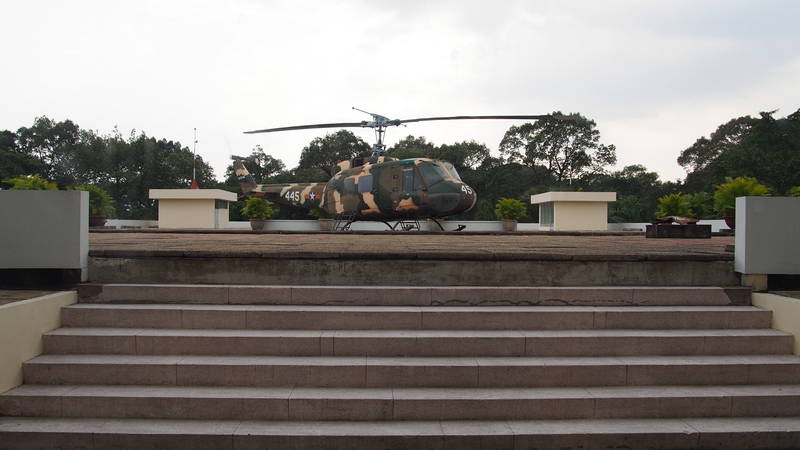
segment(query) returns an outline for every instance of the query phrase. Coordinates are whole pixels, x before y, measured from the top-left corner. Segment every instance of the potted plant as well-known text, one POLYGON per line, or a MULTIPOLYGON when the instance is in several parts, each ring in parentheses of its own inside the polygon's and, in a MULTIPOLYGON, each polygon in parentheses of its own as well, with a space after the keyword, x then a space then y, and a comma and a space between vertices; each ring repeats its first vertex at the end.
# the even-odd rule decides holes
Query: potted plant
POLYGON ((257 231, 263 230, 267 220, 271 218, 274 212, 271 203, 259 197, 251 197, 246 202, 242 212, 245 216, 249 218, 252 230, 257 231))
POLYGON ((77 186, 73 189, 89 192, 89 226, 93 227, 104 226, 108 217, 115 213, 115 209, 113 205, 113 201, 107 191, 95 185, 85 185, 81 186, 77 186))
POLYGON ((5 183, 11 185, 10 190, 58 190, 57 184, 49 181, 38 175, 30 175, 28 176, 23 176, 2 180, 5 183))
POLYGON ((320 231, 327 231, 325 232, 333 231, 333 220, 328 212, 323 209, 318 207, 313 209, 309 212, 309 215, 316 218, 318 222, 320 231))
POLYGON ((759 183, 755 177, 738 177, 734 179, 730 177, 726 177, 726 183, 721 184, 716 186, 714 197, 715 209, 720 213, 730 229, 735 229, 735 205, 737 197, 752 196, 770 196, 769 188, 759 183))
POLYGON ((495 212, 496 217, 502 221, 503 231, 516 231, 517 225, 517 221, 526 214, 526 208, 524 203, 518 200, 509 198, 502 198, 496 203, 495 212))
POLYGON ((687 217, 693 216, 693 214, 688 199, 684 196, 680 194, 669 194, 658 199, 658 208, 656 212, 656 217, 674 216, 687 217))

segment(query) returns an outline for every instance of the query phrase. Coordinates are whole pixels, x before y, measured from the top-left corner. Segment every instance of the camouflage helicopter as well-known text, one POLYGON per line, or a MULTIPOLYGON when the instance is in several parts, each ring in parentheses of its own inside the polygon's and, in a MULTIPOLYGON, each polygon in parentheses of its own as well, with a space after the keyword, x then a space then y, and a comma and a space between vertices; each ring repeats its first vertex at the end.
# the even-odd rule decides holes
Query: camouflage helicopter
POLYGON ((246 131, 246 134, 263 133, 307 129, 361 127, 375 129, 376 141, 370 155, 339 162, 331 169, 331 179, 327 182, 271 184, 257 184, 242 163, 248 158, 233 156, 235 173, 244 195, 262 197, 276 203, 309 209, 320 208, 336 219, 336 229, 347 230, 354 221, 381 221, 392 229, 400 225, 406 229, 419 228, 419 219, 431 219, 444 230, 438 219, 468 211, 475 205, 477 198, 475 190, 462 181, 453 165, 447 161, 425 158, 396 159, 385 155, 384 135, 388 127, 414 122, 449 120, 489 119, 532 120, 553 117, 549 115, 517 115, 432 117, 398 120, 354 108, 373 117, 371 121, 301 125, 246 131))

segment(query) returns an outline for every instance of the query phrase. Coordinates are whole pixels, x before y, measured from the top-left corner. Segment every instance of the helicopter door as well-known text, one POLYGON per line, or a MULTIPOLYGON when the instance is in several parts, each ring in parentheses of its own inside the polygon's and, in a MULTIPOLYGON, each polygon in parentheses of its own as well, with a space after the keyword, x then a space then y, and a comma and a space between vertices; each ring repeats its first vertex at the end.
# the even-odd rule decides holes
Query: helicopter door
POLYGON ((402 197, 405 198, 412 196, 414 191, 414 170, 413 166, 407 166, 409 167, 404 167, 402 171, 403 175, 403 184, 402 197))

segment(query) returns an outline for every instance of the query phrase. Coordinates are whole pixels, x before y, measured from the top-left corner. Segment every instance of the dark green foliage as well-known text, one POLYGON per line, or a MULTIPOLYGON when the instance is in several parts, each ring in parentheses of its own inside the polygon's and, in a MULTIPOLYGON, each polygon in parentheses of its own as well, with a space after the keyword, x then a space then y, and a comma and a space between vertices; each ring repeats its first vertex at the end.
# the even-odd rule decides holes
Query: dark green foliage
POLYGON ((3 183, 10 185, 10 189, 15 190, 59 190, 56 184, 47 180, 39 175, 31 175, 29 176, 21 176, 3 180, 3 183))
POLYGON ((348 160, 361 155, 369 154, 371 146, 348 130, 339 130, 332 134, 328 134, 324 137, 318 137, 311 141, 308 146, 302 150, 299 163, 298 168, 303 169, 320 169, 327 172, 338 162, 344 160, 348 160))
POLYGON ((482 200, 478 200, 475 207, 473 216, 474 220, 478 220, 489 221, 495 220, 494 210, 491 203, 487 200, 483 199, 482 200))
POLYGON ((688 201, 682 194, 669 194, 669 195, 659 198, 659 204, 655 214, 658 217, 673 216, 692 217, 693 215, 688 201))
MULTIPOLYGON (((71 185, 96 185, 107 191, 117 205, 118 217, 124 219, 154 219, 156 215, 155 201, 149 200, 149 189, 154 188, 185 188, 190 186, 192 171, 192 152, 178 142, 158 139, 134 132, 126 139, 117 132, 104 136, 99 136, 92 131, 81 129, 71 121, 56 122, 46 117, 38 117, 31 127, 22 127, 16 132, 6 131, 0 132, 0 173, 14 176, 38 173, 64 187, 71 185)), ((212 169, 198 155, 196 163, 198 181, 201 187, 215 187, 216 182, 212 169)))
POLYGON ((714 195, 714 204, 716 211, 722 215, 730 215, 729 211, 735 210, 735 199, 738 197, 751 196, 769 196, 770 192, 769 188, 759 183, 757 179, 753 177, 738 177, 734 179, 730 177, 726 177, 726 182, 717 186, 714 195))
POLYGON ((714 203, 714 197, 710 194, 706 192, 700 192, 693 194, 688 194, 684 196, 688 202, 693 215, 693 217, 700 219, 714 219, 718 217, 714 212, 713 201, 714 203))
POLYGON ((531 167, 542 166, 559 182, 577 179, 585 174, 603 172, 604 168, 616 162, 615 146, 599 144, 600 134, 595 128, 596 124, 579 114, 571 114, 567 120, 554 118, 564 115, 560 112, 553 112, 553 117, 509 128, 500 144, 500 152, 511 162, 517 162, 531 167))
POLYGON ((790 196, 796 197, 800 197, 800 186, 794 186, 788 191, 787 195, 790 196))
POLYGON ((419 158, 431 158, 435 149, 435 145, 427 141, 425 137, 417 137, 410 135, 399 141, 387 150, 387 155, 398 159, 419 158))
POLYGON ((311 210, 310 210, 308 214, 310 216, 319 219, 327 219, 331 218, 330 214, 328 212, 321 208, 315 208, 311 210))
POLYGON ((645 208, 639 196, 634 195, 619 196, 616 202, 609 203, 608 221, 612 223, 636 223, 645 222, 650 220, 650 212, 645 212, 645 208))
POLYGON ((517 199, 506 198, 502 198, 495 204, 495 216, 499 219, 514 220, 518 220, 526 214, 525 204, 517 199))
POLYGON ((269 202, 259 197, 250 197, 245 203, 242 212, 245 216, 251 219, 262 219, 266 220, 271 218, 273 215, 272 203, 269 202))
POLYGON ((101 216, 110 217, 114 215, 115 209, 113 205, 113 201, 108 193, 103 189, 94 185, 84 185, 82 186, 75 186, 74 189, 89 192, 89 214, 92 216, 101 216))
MULTIPOLYGON (((285 164, 280 160, 266 153, 260 145, 256 145, 251 152, 251 154, 246 158, 245 163, 249 173, 256 181, 262 183, 266 180, 279 174, 284 172, 285 168, 285 164)), ((226 168, 225 179, 225 184, 231 186, 239 187, 239 182, 236 178, 232 163, 226 168)))
POLYGON ((755 177, 778 194, 787 193, 791 187, 800 184, 800 109, 798 111, 782 119, 774 119, 774 112, 761 112, 759 119, 748 116, 736 118, 720 126, 708 138, 702 137, 681 153, 677 161, 689 171, 686 181, 686 187, 690 192, 711 191, 714 186, 725 182, 725 177, 755 177))

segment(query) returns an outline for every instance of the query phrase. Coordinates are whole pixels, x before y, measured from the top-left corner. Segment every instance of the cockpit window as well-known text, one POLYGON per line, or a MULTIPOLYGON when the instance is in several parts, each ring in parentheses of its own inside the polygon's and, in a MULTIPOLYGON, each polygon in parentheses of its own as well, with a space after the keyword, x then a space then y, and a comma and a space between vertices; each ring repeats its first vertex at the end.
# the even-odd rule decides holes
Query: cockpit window
POLYGON ((461 178, 452 164, 448 162, 444 162, 443 165, 444 167, 451 176, 452 177, 461 182, 461 178))
POLYGON ((420 170, 423 180, 429 187, 441 181, 445 178, 449 177, 450 175, 446 169, 434 163, 429 162, 426 162, 418 165, 418 167, 420 170))

